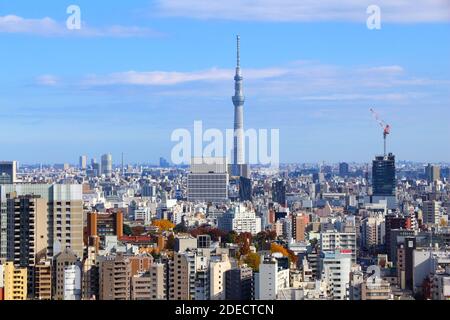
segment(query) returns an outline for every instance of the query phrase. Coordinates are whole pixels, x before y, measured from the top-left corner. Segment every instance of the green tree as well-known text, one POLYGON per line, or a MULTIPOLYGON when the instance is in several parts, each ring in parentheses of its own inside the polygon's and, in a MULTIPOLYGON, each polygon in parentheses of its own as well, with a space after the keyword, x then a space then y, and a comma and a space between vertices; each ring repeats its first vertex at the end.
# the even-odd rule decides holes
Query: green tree
POLYGON ((132 230, 130 226, 126 224, 124 224, 123 227, 123 234, 127 236, 131 236, 132 234, 132 230))

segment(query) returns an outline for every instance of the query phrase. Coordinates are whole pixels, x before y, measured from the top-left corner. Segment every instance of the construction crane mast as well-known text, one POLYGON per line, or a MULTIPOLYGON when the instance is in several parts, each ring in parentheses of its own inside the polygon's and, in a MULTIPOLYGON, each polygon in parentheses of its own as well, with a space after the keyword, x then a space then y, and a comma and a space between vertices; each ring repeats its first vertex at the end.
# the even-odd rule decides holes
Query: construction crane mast
POLYGON ((386 158, 386 141, 387 135, 391 134, 390 133, 390 129, 391 129, 390 125, 380 118, 377 112, 376 112, 371 108, 370 107, 370 111, 375 119, 381 127, 383 130, 384 149, 384 155, 386 158))

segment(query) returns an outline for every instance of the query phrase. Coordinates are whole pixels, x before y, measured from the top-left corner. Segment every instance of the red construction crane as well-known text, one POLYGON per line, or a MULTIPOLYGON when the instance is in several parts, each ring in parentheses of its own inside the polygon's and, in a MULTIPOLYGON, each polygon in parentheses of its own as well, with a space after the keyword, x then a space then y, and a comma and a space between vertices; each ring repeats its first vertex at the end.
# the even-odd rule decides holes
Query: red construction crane
POLYGON ((371 108, 370 107, 370 112, 371 112, 375 119, 382 128, 383 130, 384 148, 384 156, 386 156, 386 141, 387 135, 391 134, 390 133, 390 129, 391 129, 390 125, 380 118, 377 112, 376 112, 371 108))

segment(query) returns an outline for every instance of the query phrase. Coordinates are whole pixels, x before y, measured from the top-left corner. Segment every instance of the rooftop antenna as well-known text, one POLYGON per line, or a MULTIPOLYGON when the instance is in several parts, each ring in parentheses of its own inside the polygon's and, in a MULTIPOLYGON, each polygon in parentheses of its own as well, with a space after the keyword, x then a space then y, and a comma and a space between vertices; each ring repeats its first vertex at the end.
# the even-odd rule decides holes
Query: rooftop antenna
POLYGON ((383 130, 384 149, 384 157, 386 157, 386 140, 388 134, 389 136, 391 127, 383 120, 379 117, 378 113, 373 110, 375 109, 370 108, 370 112, 371 112, 375 119, 382 128, 383 130))

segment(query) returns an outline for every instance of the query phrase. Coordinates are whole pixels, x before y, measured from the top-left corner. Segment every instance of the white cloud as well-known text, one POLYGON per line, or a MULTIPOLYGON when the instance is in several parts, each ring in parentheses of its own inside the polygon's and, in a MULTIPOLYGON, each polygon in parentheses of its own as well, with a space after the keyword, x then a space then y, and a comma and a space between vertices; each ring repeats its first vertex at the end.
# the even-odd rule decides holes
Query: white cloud
POLYGON ((105 27, 91 27, 83 24, 80 30, 67 30, 65 23, 60 23, 48 17, 46 17, 39 19, 29 19, 14 15, 7 15, 5 16, 0 16, 0 33, 26 34, 51 37, 66 36, 93 37, 134 37, 157 36, 159 33, 151 29, 132 26, 122 26, 118 25, 105 27))
POLYGON ((42 75, 36 78, 36 82, 38 85, 49 86, 54 86, 58 84, 59 84, 60 81, 59 78, 53 75, 42 75))
POLYGON ((157 7, 159 14, 167 16, 177 16, 201 19, 216 19, 262 21, 300 21, 304 22, 317 21, 350 21, 365 22, 368 16, 366 10, 369 5, 378 5, 381 9, 381 21, 406 23, 415 22, 435 22, 450 21, 450 2, 446 0, 328 0, 229 0, 158 0, 157 7))
MULTIPOLYGON (((422 99, 430 89, 447 88, 449 81, 445 79, 430 79, 411 75, 400 65, 374 66, 370 67, 364 66, 346 67, 322 64, 310 61, 297 61, 282 66, 257 69, 243 69, 245 94, 262 100, 327 101, 355 101, 368 100, 403 102, 408 100, 422 99)), ((222 97, 232 94, 235 69, 210 68, 205 70, 187 72, 171 71, 128 71, 101 75, 95 74, 90 75, 70 84, 71 85, 93 90, 109 90, 108 87, 115 86, 115 92, 131 92, 123 89, 132 89, 133 94, 143 93, 158 96, 195 97, 206 97, 213 98, 222 97)), ((53 83, 53 77, 42 77, 41 82, 53 83)))
MULTIPOLYGON (((91 75, 82 81, 84 85, 145 85, 150 86, 173 85, 190 82, 207 81, 228 81, 233 79, 234 74, 234 70, 230 69, 224 69, 212 68, 204 71, 188 72, 171 72, 159 71, 143 72, 131 71, 111 74, 104 76, 91 75)), ((249 70, 246 76, 249 79, 261 79, 280 76, 287 73, 287 70, 272 68, 266 69, 257 69, 249 70)))

